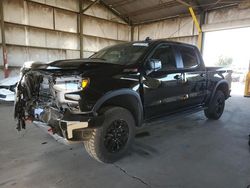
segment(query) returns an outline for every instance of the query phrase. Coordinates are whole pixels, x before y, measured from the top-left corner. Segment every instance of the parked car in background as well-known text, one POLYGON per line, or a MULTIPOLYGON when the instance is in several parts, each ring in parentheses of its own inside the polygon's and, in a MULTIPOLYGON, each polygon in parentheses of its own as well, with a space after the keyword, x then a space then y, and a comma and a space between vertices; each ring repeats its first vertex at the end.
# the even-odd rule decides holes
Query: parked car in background
POLYGON ((246 73, 246 71, 241 71, 235 70, 237 71, 234 70, 232 74, 232 82, 244 82, 246 73))
POLYGON ((19 76, 16 76, 12 77, 6 78, 2 80, 0 80, 0 101, 4 101, 11 102, 15 100, 15 90, 18 80, 19 82, 20 77, 19 76))

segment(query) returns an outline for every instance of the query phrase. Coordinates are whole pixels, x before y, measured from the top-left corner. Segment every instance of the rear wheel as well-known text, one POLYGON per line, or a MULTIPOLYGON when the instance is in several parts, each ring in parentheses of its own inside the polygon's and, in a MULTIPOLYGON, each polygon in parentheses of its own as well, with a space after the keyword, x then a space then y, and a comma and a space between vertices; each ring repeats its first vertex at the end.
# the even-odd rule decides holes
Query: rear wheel
POLYGON ((211 103, 208 107, 208 108, 204 110, 204 113, 207 118, 210 119, 218 120, 220 118, 224 111, 225 103, 225 97, 224 93, 220 90, 217 90, 211 103))
POLYGON ((126 154, 130 147, 133 141, 135 132, 135 121, 131 113, 127 109, 120 107, 108 107, 103 113, 105 119, 101 127, 94 129, 90 139, 84 143, 86 150, 92 157, 101 162, 110 163, 114 162, 121 158, 126 154))

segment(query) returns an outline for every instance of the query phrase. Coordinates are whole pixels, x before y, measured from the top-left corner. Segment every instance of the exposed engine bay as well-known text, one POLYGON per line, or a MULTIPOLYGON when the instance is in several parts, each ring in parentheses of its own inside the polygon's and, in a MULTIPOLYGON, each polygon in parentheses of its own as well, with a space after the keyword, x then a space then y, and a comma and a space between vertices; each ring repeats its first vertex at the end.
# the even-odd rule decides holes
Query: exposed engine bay
POLYGON ((64 74, 63 76, 59 74, 47 72, 39 71, 32 71, 30 70, 23 74, 17 86, 16 100, 15 109, 15 117, 18 120, 17 127, 18 130, 25 129, 26 123, 27 120, 40 122, 48 124, 52 129, 55 134, 62 131, 57 129, 61 124, 59 125, 67 111, 79 112, 79 107, 78 100, 80 99, 81 85, 82 77, 78 75, 72 75, 72 73, 69 75, 64 74))

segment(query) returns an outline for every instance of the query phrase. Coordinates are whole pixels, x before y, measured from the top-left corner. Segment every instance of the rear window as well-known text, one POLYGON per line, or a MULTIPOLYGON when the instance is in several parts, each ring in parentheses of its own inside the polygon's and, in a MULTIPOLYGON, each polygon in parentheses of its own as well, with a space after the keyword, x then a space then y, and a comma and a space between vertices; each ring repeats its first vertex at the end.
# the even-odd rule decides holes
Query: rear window
POLYGON ((184 68, 188 69, 189 68, 194 68, 198 66, 198 61, 197 56, 195 52, 195 49, 191 47, 180 47, 180 51, 183 63, 184 68))

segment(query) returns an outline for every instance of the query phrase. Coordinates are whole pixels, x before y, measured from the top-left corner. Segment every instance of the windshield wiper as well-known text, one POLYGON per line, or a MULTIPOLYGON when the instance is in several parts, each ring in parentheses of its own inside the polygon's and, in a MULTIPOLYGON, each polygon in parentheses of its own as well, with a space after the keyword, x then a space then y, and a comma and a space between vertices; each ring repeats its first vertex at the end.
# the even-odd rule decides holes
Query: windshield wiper
POLYGON ((88 58, 91 59, 95 59, 99 60, 108 61, 106 59, 102 58, 88 58))

